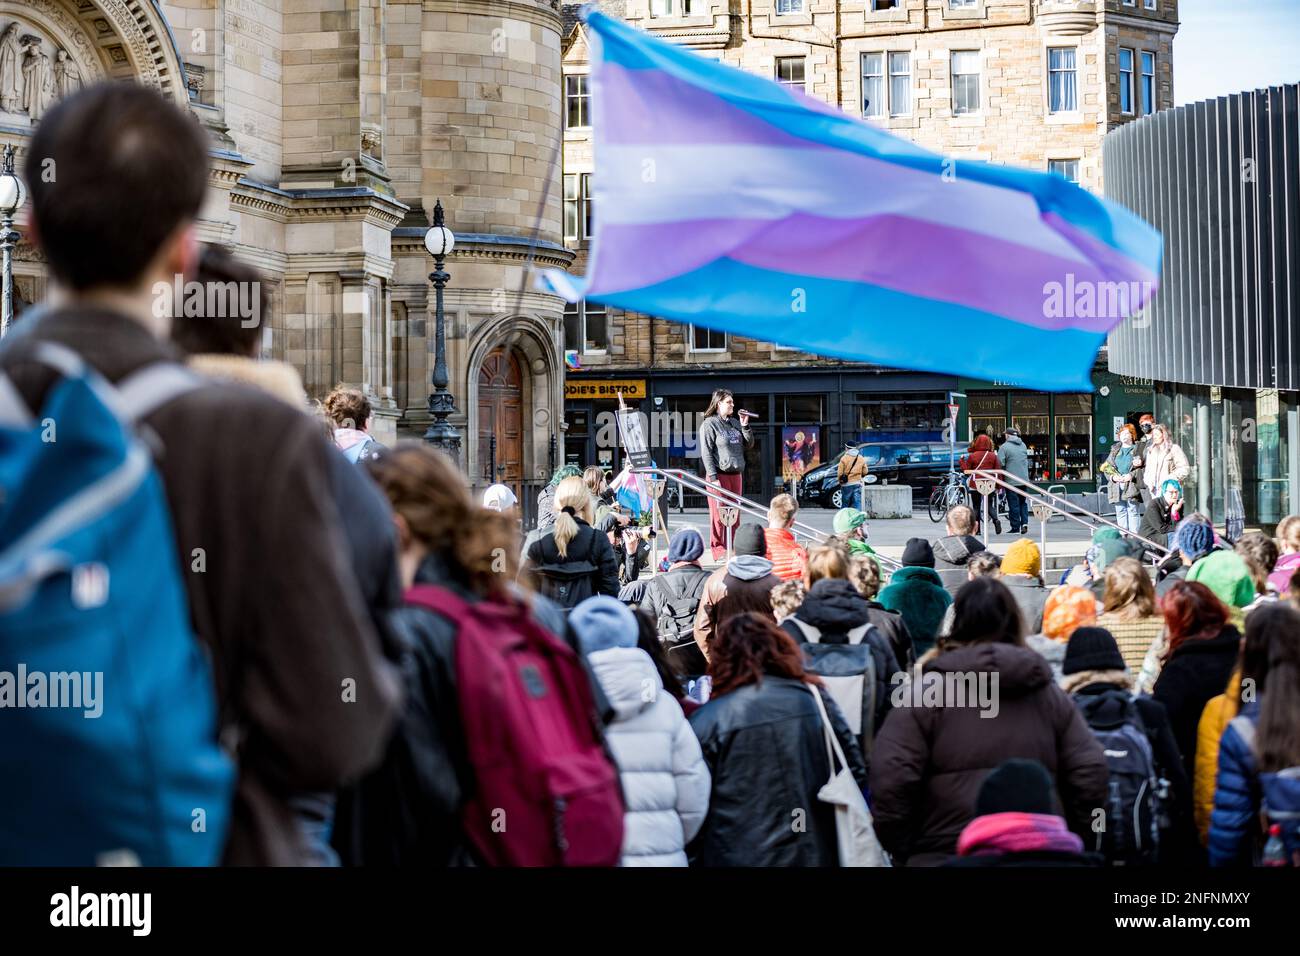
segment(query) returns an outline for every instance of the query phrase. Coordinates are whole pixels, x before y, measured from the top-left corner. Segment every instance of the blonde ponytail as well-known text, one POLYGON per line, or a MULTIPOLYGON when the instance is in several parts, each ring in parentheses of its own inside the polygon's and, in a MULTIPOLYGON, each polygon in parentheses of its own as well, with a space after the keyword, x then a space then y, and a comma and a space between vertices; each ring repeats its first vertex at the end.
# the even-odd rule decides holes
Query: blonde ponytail
POLYGON ((579 529, 576 518, 580 517, 589 524, 594 520, 591 492, 582 477, 575 476, 563 479, 556 488, 554 499, 554 509, 557 515, 553 537, 561 559, 567 560, 567 547, 578 533, 579 529), (564 509, 571 509, 572 514, 564 509))

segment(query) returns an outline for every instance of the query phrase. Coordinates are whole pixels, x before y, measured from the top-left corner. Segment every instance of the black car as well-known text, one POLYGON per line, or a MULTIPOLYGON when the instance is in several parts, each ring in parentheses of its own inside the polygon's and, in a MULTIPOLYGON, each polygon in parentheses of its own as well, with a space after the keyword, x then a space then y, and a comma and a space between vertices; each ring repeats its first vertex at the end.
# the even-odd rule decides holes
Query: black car
MULTIPOLYGON (((914 501, 925 501, 934 487, 950 467, 950 446, 942 442, 869 442, 858 446, 868 465, 869 473, 881 482, 911 485, 914 501)), ((830 461, 806 472, 796 484, 795 493, 800 504, 814 504, 837 509, 842 507, 841 488, 838 481, 838 465, 844 451, 830 461)), ((966 452, 959 448, 958 459, 966 452)))

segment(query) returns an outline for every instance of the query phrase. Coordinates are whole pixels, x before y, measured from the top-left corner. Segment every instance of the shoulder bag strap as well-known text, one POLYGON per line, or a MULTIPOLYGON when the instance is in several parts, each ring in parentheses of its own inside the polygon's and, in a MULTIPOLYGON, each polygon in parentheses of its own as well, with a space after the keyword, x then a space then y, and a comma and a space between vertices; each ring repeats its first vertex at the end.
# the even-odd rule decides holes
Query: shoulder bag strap
POLYGON ((836 759, 841 767, 847 768, 847 761, 832 726, 821 694, 816 686, 806 685, 814 697, 818 710, 823 730, 824 741, 826 745, 831 779, 836 775, 836 759))

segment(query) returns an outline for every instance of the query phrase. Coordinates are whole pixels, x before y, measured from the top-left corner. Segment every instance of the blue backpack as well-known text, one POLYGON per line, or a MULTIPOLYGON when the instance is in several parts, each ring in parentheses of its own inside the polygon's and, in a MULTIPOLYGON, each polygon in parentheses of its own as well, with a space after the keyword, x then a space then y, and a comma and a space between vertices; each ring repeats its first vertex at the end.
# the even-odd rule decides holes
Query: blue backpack
POLYGON ((234 767, 219 746, 215 695, 209 664, 193 632, 164 490, 149 449, 133 423, 200 382, 186 369, 169 361, 149 366, 112 386, 63 345, 38 343, 32 357, 60 374, 35 418, 7 377, 0 374, 0 742, 0 865, 86 866, 99 864, 208 865, 218 863, 228 831, 234 767))

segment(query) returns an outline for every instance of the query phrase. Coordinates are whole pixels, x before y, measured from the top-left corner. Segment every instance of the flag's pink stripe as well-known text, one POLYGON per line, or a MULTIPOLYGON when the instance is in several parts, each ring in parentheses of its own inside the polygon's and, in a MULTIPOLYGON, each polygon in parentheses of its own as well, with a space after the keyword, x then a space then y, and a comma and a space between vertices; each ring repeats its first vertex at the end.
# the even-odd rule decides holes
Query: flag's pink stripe
MULTIPOLYGON (((1091 283, 1095 310, 1101 310, 1100 282, 1144 282, 1146 270, 1127 260, 1106 271, 982 234, 895 215, 836 220, 797 212, 781 221, 704 220, 648 225, 604 225, 599 229, 600 253, 595 259, 588 296, 598 300, 602 291, 613 292, 650 286, 724 258, 776 272, 866 284, 986 311, 1043 329, 1077 329, 1104 333, 1126 315, 1077 315, 1069 302, 1064 315, 1048 315, 1047 283, 1071 284, 1076 293, 1091 283)), ((1144 304, 1148 289, 1130 287, 1130 313, 1144 304)))

